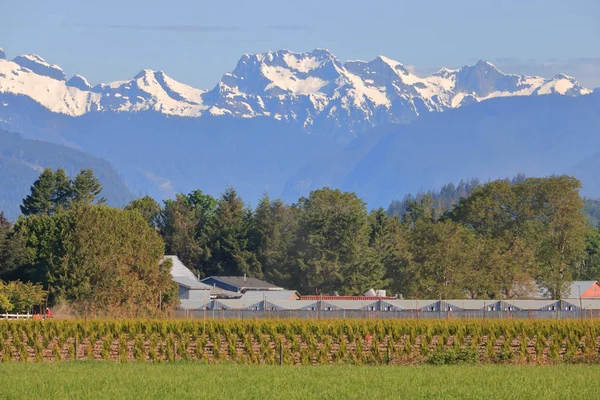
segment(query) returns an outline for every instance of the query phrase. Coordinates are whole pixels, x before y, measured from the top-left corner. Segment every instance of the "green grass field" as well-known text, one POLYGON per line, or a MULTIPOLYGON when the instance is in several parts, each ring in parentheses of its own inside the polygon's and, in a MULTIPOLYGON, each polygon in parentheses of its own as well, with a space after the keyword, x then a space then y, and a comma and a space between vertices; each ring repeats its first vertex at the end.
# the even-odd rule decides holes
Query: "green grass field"
POLYGON ((600 367, 584 365, 532 366, 488 365, 480 366, 394 366, 387 367, 327 366, 309 367, 249 366, 229 364, 210 365, 201 363, 151 364, 129 363, 121 364, 97 362, 69 362, 32 364, 10 363, 0 364, 0 399, 287 399, 510 399, 589 399, 597 397, 596 382, 600 367))

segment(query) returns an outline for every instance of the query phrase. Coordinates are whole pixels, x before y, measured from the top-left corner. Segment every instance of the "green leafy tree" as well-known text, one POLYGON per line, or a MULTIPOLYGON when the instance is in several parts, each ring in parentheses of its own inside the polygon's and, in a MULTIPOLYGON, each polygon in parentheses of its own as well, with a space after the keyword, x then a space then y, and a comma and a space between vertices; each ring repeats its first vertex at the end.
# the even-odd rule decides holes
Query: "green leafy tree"
POLYGON ((159 221, 162 211, 160 204, 150 196, 144 196, 146 197, 139 198, 132 201, 125 207, 126 210, 139 212, 142 216, 148 223, 150 227, 156 228, 158 227, 159 221))
POLYGON ((577 179, 566 176, 557 176, 545 179, 533 178, 526 180, 524 184, 527 185, 533 199, 533 205, 537 219, 542 222, 540 237, 540 246, 536 257, 540 272, 538 278, 553 298, 558 299, 564 297, 572 279, 573 271, 577 269, 578 265, 584 262, 585 254, 585 241, 588 230, 585 216, 582 211, 583 207, 583 201, 579 195, 580 183, 577 179))
POLYGON ((0 281, 0 312, 6 313, 11 311, 14 307, 12 303, 10 301, 10 294, 8 289, 8 285, 7 285, 2 281, 0 281))
POLYGON ((573 273, 573 278, 576 280, 600 280, 600 231, 596 228, 590 227, 587 232, 585 243, 585 257, 583 263, 578 263, 573 273))
POLYGON ((311 192, 308 198, 302 199, 298 205, 299 211, 299 227, 295 245, 296 269, 295 281, 300 289, 308 293, 330 293, 337 290, 343 293, 352 293, 361 286, 369 286, 363 282, 358 282, 358 276, 363 272, 366 259, 363 254, 368 247, 368 217, 365 204, 355 194, 325 188, 311 192))
POLYGON ((0 280, 0 309, 7 311, 14 311, 20 313, 30 312, 34 306, 38 306, 42 304, 46 297, 46 292, 40 284, 33 284, 30 282, 25 283, 18 281, 9 282, 6 284, 0 280))
POLYGON ((473 279, 473 268, 476 258, 475 246, 476 242, 475 237, 469 230, 460 225, 450 221, 435 222, 419 220, 410 233, 410 250, 412 257, 408 272, 411 277, 409 285, 409 294, 416 298, 439 298, 443 299, 456 298, 464 298, 466 294, 464 283, 466 279, 473 279))
POLYGON ((24 276, 49 288, 52 301, 65 300, 80 312, 87 311, 93 313, 119 315, 151 314, 160 312, 162 294, 174 290, 168 265, 159 262, 163 256, 164 245, 156 231, 149 226, 139 213, 105 207, 99 207, 82 204, 61 213, 51 216, 38 215, 19 219, 14 229, 22 234, 30 257, 29 262, 19 267, 24 276))

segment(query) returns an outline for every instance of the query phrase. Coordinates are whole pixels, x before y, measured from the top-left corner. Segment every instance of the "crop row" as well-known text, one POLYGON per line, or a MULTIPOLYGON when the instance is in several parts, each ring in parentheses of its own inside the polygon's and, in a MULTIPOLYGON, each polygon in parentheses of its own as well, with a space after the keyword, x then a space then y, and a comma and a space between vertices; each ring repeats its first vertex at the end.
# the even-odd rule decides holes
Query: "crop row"
POLYGON ((201 360, 212 363, 225 361, 253 364, 324 364, 341 363, 364 364, 395 364, 473 362, 550 363, 583 361, 594 362, 599 360, 600 331, 591 320, 563 321, 517 320, 511 321, 437 320, 367 320, 253 320, 239 321, 163 320, 58 320, 54 321, 5 321, 0 323, 0 360, 4 362, 17 361, 35 362, 69 360, 90 360, 163 362, 185 360, 201 360))

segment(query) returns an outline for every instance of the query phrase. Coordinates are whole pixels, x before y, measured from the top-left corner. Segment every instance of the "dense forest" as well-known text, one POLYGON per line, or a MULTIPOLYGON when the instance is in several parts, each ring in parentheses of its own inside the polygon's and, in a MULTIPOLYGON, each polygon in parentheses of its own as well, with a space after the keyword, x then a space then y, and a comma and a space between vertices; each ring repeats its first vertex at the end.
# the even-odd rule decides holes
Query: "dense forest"
POLYGON ((499 180, 481 184, 475 180, 446 187, 438 192, 408 197, 386 209, 368 211, 367 206, 356 194, 328 188, 316 190, 292 204, 264 196, 255 208, 248 207, 233 188, 229 188, 217 199, 198 190, 159 203, 149 197, 138 198, 121 210, 102 205, 101 186, 91 170, 83 170, 72 180, 63 171, 46 169, 32 186, 21 207, 22 215, 14 225, 3 218, 0 227, 0 273, 3 280, 38 283, 48 292, 52 302, 65 301, 82 309, 98 312, 159 312, 177 301, 169 275, 169 266, 159 262, 164 254, 174 254, 201 276, 249 274, 304 293, 322 293, 359 294, 371 288, 384 289, 407 298, 513 298, 526 295, 535 284, 540 285, 554 298, 561 298, 572 279, 598 279, 600 264, 600 232, 585 219, 579 181, 569 176, 499 180))

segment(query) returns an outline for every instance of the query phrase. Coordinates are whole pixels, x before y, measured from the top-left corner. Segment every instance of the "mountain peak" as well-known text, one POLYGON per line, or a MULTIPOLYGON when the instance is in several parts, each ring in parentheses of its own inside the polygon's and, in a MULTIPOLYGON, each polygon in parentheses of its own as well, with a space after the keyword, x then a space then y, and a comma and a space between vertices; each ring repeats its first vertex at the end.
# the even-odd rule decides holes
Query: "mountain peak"
POLYGON ((488 61, 484 60, 479 60, 475 65, 476 68, 492 68, 498 70, 498 69, 495 65, 488 61))
POLYGON ((34 54, 27 54, 23 55, 20 55, 14 58, 13 61, 22 67, 26 68, 30 70, 39 75, 46 76, 57 80, 64 81, 66 78, 63 70, 59 66, 47 63, 43 58, 38 55, 34 54))
MULTIPOLYGON (((149 77, 149 76, 153 76, 157 71, 156 71, 149 69, 143 69, 135 75, 133 79, 136 80, 149 77)), ((163 71, 159 71, 157 72, 161 72, 163 71)))
POLYGON ((3 49, 1 47, 0 49, 0 59, 6 59, 6 55, 3 49))
POLYGON ((84 91, 88 91, 91 89, 91 85, 89 83, 86 78, 80 75, 74 75, 73 77, 69 79, 66 83, 66 85, 70 87, 74 87, 84 91))

